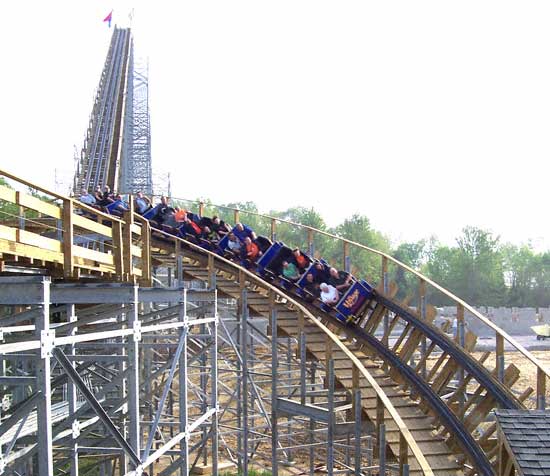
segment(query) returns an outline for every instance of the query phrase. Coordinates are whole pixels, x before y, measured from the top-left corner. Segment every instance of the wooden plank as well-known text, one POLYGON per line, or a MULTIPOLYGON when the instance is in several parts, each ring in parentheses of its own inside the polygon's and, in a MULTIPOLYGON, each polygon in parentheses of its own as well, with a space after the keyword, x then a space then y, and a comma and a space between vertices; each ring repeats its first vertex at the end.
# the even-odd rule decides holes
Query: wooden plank
POLYGON ((141 247, 132 244, 131 247, 132 252, 132 256, 139 257, 141 257, 142 253, 141 247))
POLYGON ((63 264, 63 254, 59 252, 55 252, 50 250, 45 250, 32 246, 26 244, 18 243, 14 241, 8 241, 0 238, 0 253, 4 253, 31 258, 56 263, 63 264))
POLYGON ((378 303, 368 318, 366 324, 364 328, 365 332, 374 333, 376 329, 379 325, 386 310, 386 309, 383 305, 378 303))
POLYGON ((388 326, 387 332, 385 332, 381 340, 387 347, 389 341, 389 337, 393 331, 396 325, 401 319, 399 316, 395 315, 393 319, 390 322, 388 326))
POLYGON ((112 238, 112 229, 89 218, 76 214, 73 218, 73 222, 74 226, 84 229, 88 231, 112 238))
POLYGON ((141 269, 137 267, 133 267, 132 270, 132 274, 137 277, 140 278, 143 276, 143 273, 141 269))
MULTIPOLYGON (((465 393, 468 386, 473 377, 473 374, 469 374, 464 377, 462 384, 456 388, 456 389, 452 394, 447 400, 447 405, 451 407, 451 403, 458 400, 459 396, 465 393)), ((479 361, 481 364, 492 354, 489 352, 485 352, 479 361)))
POLYGON ((47 202, 36 197, 31 196, 22 192, 16 192, 16 203, 21 206, 28 208, 43 214, 47 216, 52 217, 57 219, 61 219, 62 215, 61 207, 47 202))
POLYGON ((437 393, 443 390, 454 376, 456 372, 460 367, 458 362, 452 358, 449 358, 439 373, 434 379, 431 385, 432 389, 437 393))
POLYGON ((98 273, 115 274, 115 269, 114 265, 110 266, 106 264, 102 264, 97 262, 98 261, 93 261, 79 257, 74 256, 74 261, 75 267, 81 268, 93 272, 98 273))
POLYGON ((3 185, 0 185, 0 200, 4 200, 11 203, 15 204, 16 202, 16 191, 7 187, 3 185))
POLYGON ((544 409, 545 405, 546 395, 546 375, 542 368, 537 368, 537 384, 536 388, 537 398, 537 409, 544 409))
POLYGON ((3 239, 9 241, 16 242, 17 240, 17 235, 16 228, 9 227, 4 225, 0 225, 0 239, 3 239))
MULTIPOLYGON (((406 342, 403 346, 401 350, 400 355, 402 361, 407 362, 418 347, 424 335, 420 330, 415 329, 410 335, 406 342)), ((436 310, 430 306, 427 311, 425 317, 426 322, 432 323, 435 318, 437 314, 436 310)))
POLYGON ((142 235, 142 230, 141 226, 138 225, 134 223, 131 225, 131 229, 132 233, 137 235, 140 236, 142 235))
POLYGON ((34 233, 19 229, 16 229, 16 240, 17 242, 56 252, 62 252, 62 243, 57 240, 39 235, 34 233))
POLYGON ((110 254, 97 251, 81 247, 82 246, 73 246, 73 254, 74 256, 104 264, 111 265, 115 264, 114 256, 110 254))

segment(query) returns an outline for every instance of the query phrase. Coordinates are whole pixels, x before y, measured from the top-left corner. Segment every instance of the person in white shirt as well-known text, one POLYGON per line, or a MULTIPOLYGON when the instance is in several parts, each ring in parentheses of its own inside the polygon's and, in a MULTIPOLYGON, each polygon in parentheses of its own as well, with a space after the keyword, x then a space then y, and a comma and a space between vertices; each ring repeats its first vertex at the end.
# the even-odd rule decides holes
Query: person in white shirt
POLYGON ((339 294, 337 289, 333 286, 325 283, 321 283, 320 288, 321 293, 320 294, 321 301, 326 304, 332 305, 337 303, 339 299, 339 294))
POLYGON ((229 233, 228 238, 228 242, 227 246, 230 251, 238 255, 240 251, 242 245, 238 238, 232 233, 229 233))
POLYGON ((80 202, 91 206, 96 205, 96 200, 94 196, 88 193, 86 189, 81 189, 81 194, 79 198, 80 202))

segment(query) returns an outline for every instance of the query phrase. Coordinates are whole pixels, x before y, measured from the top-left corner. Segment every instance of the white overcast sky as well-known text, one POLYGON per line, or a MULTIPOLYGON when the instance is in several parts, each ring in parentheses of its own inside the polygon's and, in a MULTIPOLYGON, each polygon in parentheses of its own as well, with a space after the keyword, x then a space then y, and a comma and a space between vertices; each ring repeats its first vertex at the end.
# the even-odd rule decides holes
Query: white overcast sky
POLYGON ((4 1, 1 13, 0 46, 2 54, 1 95, 1 166, 39 183, 54 187, 54 168, 65 183, 72 173, 73 145, 81 145, 112 31, 101 20, 113 8, 113 21, 126 27, 128 10, 134 8, 134 34, 138 53, 149 56, 154 171, 171 171, 174 195, 186 198, 210 197, 215 203, 252 200, 264 211, 300 205, 316 208, 332 226, 355 213, 367 215, 375 227, 400 242, 435 235, 450 244, 465 225, 481 226, 516 244, 532 239, 539 249, 550 249, 550 163, 550 2, 546 1, 303 1, 210 1, 178 2, 78 1, 4 1))

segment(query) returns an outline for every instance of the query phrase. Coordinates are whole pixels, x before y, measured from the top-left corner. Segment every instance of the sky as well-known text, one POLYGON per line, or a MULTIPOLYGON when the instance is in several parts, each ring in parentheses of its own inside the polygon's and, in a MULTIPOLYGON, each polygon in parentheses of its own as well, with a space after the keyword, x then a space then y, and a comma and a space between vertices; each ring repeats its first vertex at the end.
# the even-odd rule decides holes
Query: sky
POLYGON ((523 243, 531 240, 537 250, 550 249, 549 190, 550 122, 550 3, 546 1, 416 1, 250 1, 152 2, 59 0, 7 2, 2 8, 3 25, 0 34, 3 72, 0 76, 2 149, 0 167, 65 194, 73 172, 74 149, 81 147, 112 31, 102 20, 113 8, 113 22, 128 27, 128 13, 133 10, 132 24, 137 55, 148 58, 149 70, 153 168, 157 177, 170 171, 173 195, 188 199, 209 198, 215 203, 254 201, 263 212, 295 206, 315 207, 332 227, 355 213, 368 216, 372 225, 397 243, 433 236, 450 245, 467 224, 490 230, 504 242, 523 243))

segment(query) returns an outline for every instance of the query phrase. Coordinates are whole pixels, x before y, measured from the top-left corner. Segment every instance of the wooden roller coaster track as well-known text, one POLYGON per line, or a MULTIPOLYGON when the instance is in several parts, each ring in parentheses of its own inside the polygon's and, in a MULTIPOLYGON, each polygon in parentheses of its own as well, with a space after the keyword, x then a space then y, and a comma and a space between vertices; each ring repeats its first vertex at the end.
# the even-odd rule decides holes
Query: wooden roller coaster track
MULTIPOLYGON (((388 255, 333 235, 329 236, 342 242, 345 257, 349 255, 349 247, 356 247, 380 257, 380 282, 366 313, 357 326, 346 326, 319 309, 292 296, 237 265, 198 246, 157 230, 151 230, 149 223, 131 210, 121 219, 100 212, 70 198, 59 195, 0 170, 1 175, 37 193, 31 194, 0 186, 0 201, 4 215, 0 231, 0 261, 3 270, 29 268, 45 270, 54 277, 71 280, 99 278, 150 284, 152 265, 182 262, 184 272, 189 278, 207 281, 226 296, 237 298, 244 287, 248 289, 247 305, 254 314, 268 316, 276 309, 278 333, 294 337, 305 336, 308 358, 323 362, 334 361, 336 377, 340 386, 351 390, 361 388, 363 416, 377 425, 385 423, 388 429, 388 445, 402 468, 408 463, 412 473, 430 475, 493 474, 498 450, 495 437, 495 424, 487 421, 488 414, 495 408, 522 408, 530 395, 536 391, 537 407, 546 408, 546 380, 550 374, 537 359, 511 337, 466 303, 412 269, 400 263, 388 255), (454 339, 433 325, 434 309, 426 303, 427 287, 432 287, 456 303, 460 331, 454 339), (477 338, 473 333, 464 331, 464 313, 466 309, 496 333, 496 352, 493 366, 488 352, 476 359, 471 354, 477 338), (409 307, 408 299, 400 302, 395 298, 397 289, 387 278, 390 263, 415 276, 419 283, 419 306, 409 307), (536 368, 536 390, 526 388, 514 393, 513 387, 520 377, 519 369, 513 365, 505 366, 504 341, 536 368)), ((328 233, 305 226, 309 238, 315 233, 328 233)), ((278 218, 268 217, 274 232, 278 218)))

